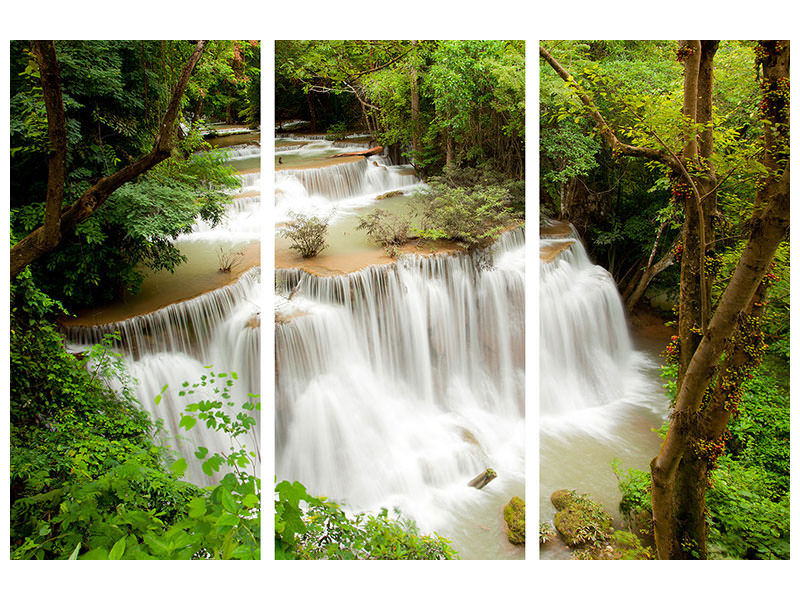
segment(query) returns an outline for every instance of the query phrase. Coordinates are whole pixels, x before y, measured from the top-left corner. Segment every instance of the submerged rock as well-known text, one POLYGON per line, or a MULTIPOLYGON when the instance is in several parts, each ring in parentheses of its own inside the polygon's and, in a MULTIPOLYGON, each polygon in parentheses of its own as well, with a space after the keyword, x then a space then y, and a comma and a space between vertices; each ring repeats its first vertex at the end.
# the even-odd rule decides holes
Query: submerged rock
POLYGON ((507 527, 507 537, 512 544, 525 544, 525 502, 520 497, 515 496, 504 506, 504 517, 507 527))

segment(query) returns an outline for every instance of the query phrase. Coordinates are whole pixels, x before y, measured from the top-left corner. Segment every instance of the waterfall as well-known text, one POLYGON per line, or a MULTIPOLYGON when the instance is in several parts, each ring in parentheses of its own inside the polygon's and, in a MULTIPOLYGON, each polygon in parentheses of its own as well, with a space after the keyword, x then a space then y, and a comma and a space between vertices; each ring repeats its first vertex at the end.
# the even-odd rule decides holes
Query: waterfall
POLYGON ((288 179, 299 182, 306 191, 309 196, 323 196, 330 200, 339 200, 355 196, 374 195, 386 191, 399 189, 419 183, 416 176, 406 168, 388 165, 383 157, 368 157, 349 162, 313 169, 302 169, 278 171, 276 175, 276 186, 279 187, 288 179))
MULTIPOLYGON (((211 485, 220 479, 220 473, 210 477, 204 473, 193 452, 201 445, 211 452, 228 452, 233 442, 224 435, 210 430, 200 421, 189 432, 178 426, 187 404, 204 399, 220 400, 220 393, 210 392, 215 388, 221 390, 229 381, 229 404, 220 408, 233 418, 252 394, 260 393, 260 267, 254 267, 229 284, 181 301, 122 320, 93 326, 64 326, 66 336, 71 346, 84 348, 101 342, 105 334, 119 331, 120 337, 115 349, 124 359, 138 401, 163 428, 161 442, 171 446, 188 461, 187 478, 200 485, 211 485), (225 375, 210 385, 211 372, 225 375)), ((228 207, 221 223, 213 229, 198 219, 191 233, 180 235, 175 245, 184 249, 201 244, 211 249, 260 239, 260 195, 256 192, 260 184, 260 171, 240 174, 241 189, 228 207)), ((256 456, 256 470, 260 461, 259 433, 257 424, 242 441, 256 456)), ((261 154, 258 146, 250 145, 236 148, 233 161, 252 158, 261 154)), ((213 262, 198 262, 194 268, 215 274, 218 266, 213 262)), ((180 287, 186 285, 179 268, 168 285, 180 287)))
POLYGON ((353 157, 337 164, 331 164, 325 160, 332 155, 341 152, 343 147, 366 148, 363 144, 343 143, 292 137, 292 141, 303 141, 305 145, 280 148, 276 153, 285 156, 302 157, 300 168, 292 168, 290 164, 275 173, 275 223, 284 223, 290 220, 290 212, 336 219, 355 209, 373 204, 379 195, 389 192, 410 192, 422 186, 411 165, 392 165, 388 158, 376 155, 364 158, 353 157), (320 166, 310 168, 317 160, 320 166))
POLYGON ((609 403, 623 397, 625 376, 631 361, 632 349, 622 304, 613 279, 605 269, 591 263, 577 233, 565 236, 540 240, 540 250, 544 257, 540 262, 540 392, 540 410, 543 415, 554 415, 609 403))
POLYGON ((651 375, 656 366, 645 354, 633 348, 622 302, 612 277, 605 269, 591 262, 577 233, 571 225, 550 223, 544 230, 540 242, 540 412, 543 433, 573 428, 592 430, 592 435, 609 436, 618 425, 618 417, 633 405, 646 407, 655 412, 663 411, 661 400, 663 396, 651 375))
POLYGON ((454 503, 481 503, 524 479, 524 229, 508 232, 484 254, 422 257, 408 254, 392 265, 370 267, 346 276, 322 278, 295 269, 276 272, 276 458, 278 478, 302 481, 312 494, 325 495, 361 511, 397 505, 424 527, 441 527, 451 519, 454 503), (465 483, 489 466, 501 475, 491 491, 470 489, 465 483))

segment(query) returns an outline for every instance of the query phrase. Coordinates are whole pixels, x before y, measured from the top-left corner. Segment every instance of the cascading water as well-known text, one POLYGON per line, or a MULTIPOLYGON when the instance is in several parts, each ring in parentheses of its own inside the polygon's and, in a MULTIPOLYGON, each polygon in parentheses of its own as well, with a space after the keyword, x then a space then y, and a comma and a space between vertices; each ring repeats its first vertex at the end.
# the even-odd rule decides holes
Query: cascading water
MULTIPOLYGON (((84 347, 99 343, 105 333, 120 332, 119 350, 124 354, 128 373, 135 382, 135 395, 145 409, 164 424, 164 442, 171 445, 188 460, 187 479, 201 485, 208 485, 219 479, 218 475, 210 477, 203 472, 194 452, 200 445, 212 452, 227 452, 232 441, 199 423, 188 431, 178 426, 186 404, 205 396, 206 387, 192 388, 211 372, 226 374, 216 385, 232 380, 229 401, 234 403, 224 409, 234 415, 249 398, 248 394, 260 392, 260 267, 253 267, 232 283, 146 313, 89 327, 74 325, 64 327, 72 346, 84 347)), ((261 151, 257 145, 231 147, 228 152, 232 164, 241 171, 242 186, 217 227, 211 228, 199 220, 191 233, 180 236, 175 245, 190 256, 190 265, 164 280, 170 288, 185 288, 184 274, 188 267, 216 275, 218 264, 201 259, 219 247, 233 249, 256 241, 260 238, 259 195, 260 176, 257 166, 261 151)), ((242 442, 260 457, 259 436, 256 426, 242 442)), ((159 296, 164 291, 149 281, 151 295, 159 296)))
POLYGON ((605 269, 591 263, 576 233, 567 237, 542 239, 540 243, 541 254, 545 257, 540 261, 540 368, 543 375, 540 382, 540 412, 544 418, 607 404, 623 397, 626 375, 634 358, 623 308, 614 281, 605 269))
POLYGON ((554 515, 550 495, 557 489, 566 488, 589 494, 616 515, 619 498, 617 483, 610 464, 615 457, 627 468, 645 468, 658 449, 659 439, 650 429, 659 425, 665 409, 664 395, 657 382, 657 365, 645 353, 634 350, 620 297, 610 273, 591 263, 574 227, 550 222, 543 230, 540 242, 540 518, 544 520, 554 515))
MULTIPOLYGON (((385 192, 409 191, 418 187, 420 183, 413 170, 408 165, 400 166, 391 165, 383 156, 372 156, 365 158, 347 157, 340 164, 327 164, 323 161, 321 166, 314 168, 290 168, 276 171, 276 189, 275 222, 280 224, 290 220, 290 213, 312 214, 337 219, 360 207, 372 205, 377 196, 385 192)), ((308 166, 310 160, 319 160, 348 149, 364 149, 366 145, 351 143, 334 146, 331 142, 320 140, 307 141, 309 138, 291 138, 295 141, 304 142, 302 146, 286 146, 276 149, 276 155, 286 160, 287 166, 308 166)))
MULTIPOLYGON (((421 529, 446 535, 465 558, 521 557, 524 552, 505 541, 502 507, 514 495, 524 496, 524 230, 507 232, 494 246, 480 255, 403 255, 393 264, 368 267, 350 274, 321 278, 299 268, 276 271, 276 477, 303 482, 311 494, 328 496, 356 512, 396 507, 416 520, 421 529), (482 491, 467 486, 467 482, 489 466, 500 476, 482 491)), ((278 194, 287 181, 297 182, 305 192, 318 181, 320 207, 347 204, 351 194, 363 194, 375 205, 377 195, 398 185, 389 178, 376 186, 356 177, 345 187, 337 189, 329 166, 300 178, 297 171, 278 172, 278 194)), ((363 174, 372 167, 363 160, 356 164, 363 174)), ((418 184, 416 178, 402 183, 418 184)))

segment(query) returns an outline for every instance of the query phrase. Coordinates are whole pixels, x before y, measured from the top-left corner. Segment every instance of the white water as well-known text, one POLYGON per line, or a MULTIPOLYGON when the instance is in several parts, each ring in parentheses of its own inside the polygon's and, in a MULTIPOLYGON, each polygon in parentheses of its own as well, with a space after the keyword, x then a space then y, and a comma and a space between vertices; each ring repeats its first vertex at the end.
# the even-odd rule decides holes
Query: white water
POLYGON ((539 243, 543 251, 572 242, 549 262, 540 260, 540 519, 547 520, 554 512, 549 496, 557 489, 565 488, 588 494, 615 515, 620 497, 610 463, 616 457, 624 467, 644 469, 657 451, 660 439, 650 430, 659 425, 666 409, 663 392, 657 379, 657 366, 650 356, 633 348, 620 298, 613 280, 607 271, 591 262, 574 228, 571 235, 558 238, 543 238, 539 243))
MULTIPOLYGON (((371 156, 361 160, 316 168, 287 169, 275 172, 275 222, 279 225, 291 220, 290 212, 327 218, 334 222, 353 212, 357 208, 373 204, 379 194, 394 191, 409 192, 419 188, 421 183, 409 165, 395 166, 390 164, 386 158, 381 156, 371 156)), ((324 140, 311 140, 307 138, 291 137, 296 141, 308 141, 304 146, 275 149, 277 155, 297 157, 302 162, 312 159, 321 159, 344 151, 348 148, 366 148, 363 144, 337 144, 324 140)))
POLYGON ((396 265, 372 267, 345 277, 318 278, 296 270, 278 271, 279 319, 289 321, 276 324, 276 449, 277 478, 302 481, 312 494, 329 496, 354 510, 376 510, 382 507, 397 507, 417 521, 424 531, 435 530, 453 539, 464 557, 488 557, 514 553, 498 526, 497 515, 502 523, 502 506, 514 495, 524 495, 524 232, 519 230, 506 234, 486 256, 404 257, 396 265), (467 482, 489 466, 500 476, 482 491, 467 486, 467 482), (494 267, 481 269, 483 261, 494 267))
MULTIPOLYGON (((249 398, 248 394, 260 392, 259 358, 260 354, 260 268, 256 267, 243 275, 235 283, 149 313, 135 316, 124 321, 93 327, 71 327, 65 332, 73 345, 83 347, 98 343, 105 333, 119 331, 122 339, 118 349, 123 353, 129 373, 136 383, 135 394, 142 406, 149 411, 155 420, 162 420, 165 429, 164 442, 173 446, 186 459, 189 466, 186 478, 200 485, 209 485, 220 478, 206 476, 193 453, 200 445, 212 451, 227 452, 232 443, 226 436, 210 431, 200 422, 187 432, 178 426, 186 404, 198 401, 205 390, 191 387, 212 372, 229 374, 215 382, 218 389, 223 381, 233 381, 229 400, 235 405, 224 407, 228 414, 235 415, 249 398), (179 395, 192 390, 193 394, 179 395)), ((228 208, 221 224, 213 229, 198 220, 191 233, 180 236, 177 245, 198 244, 235 248, 240 243, 260 239, 260 196, 253 194, 260 186, 260 173, 248 173, 241 176, 242 186, 239 194, 228 208)), ((258 146, 237 147, 232 153, 234 168, 240 160, 251 159, 260 153, 258 146)), ((257 455, 256 470, 260 459, 259 435, 257 426, 242 442, 257 455)), ((219 400, 218 394, 205 395, 219 400)))

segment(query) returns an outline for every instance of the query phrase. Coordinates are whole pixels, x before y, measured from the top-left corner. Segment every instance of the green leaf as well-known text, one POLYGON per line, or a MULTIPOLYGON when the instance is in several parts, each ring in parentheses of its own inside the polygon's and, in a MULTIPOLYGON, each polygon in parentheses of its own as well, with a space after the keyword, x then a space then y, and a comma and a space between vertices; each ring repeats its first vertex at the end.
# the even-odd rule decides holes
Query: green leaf
POLYGON ((78 542, 75 548, 68 558, 68 560, 77 560, 78 554, 81 546, 81 542, 78 542))
POLYGON ((201 497, 196 497, 189 502, 188 507, 189 508, 188 513, 188 517, 195 519, 199 518, 205 515, 207 511, 205 498, 201 497))
POLYGON ((209 451, 206 447, 201 446, 194 452, 195 456, 199 459, 203 459, 207 455, 209 451))
POLYGON ((240 519, 237 515, 229 513, 225 513, 217 520, 217 527, 218 531, 219 531, 227 527, 233 527, 239 524, 240 519))
POLYGON ((220 501, 224 509, 230 513, 234 514, 238 513, 238 508, 234 499, 230 491, 225 487, 220 487, 220 501))
POLYGON ((187 462, 185 458, 181 457, 174 462, 170 467, 170 471, 177 477, 182 477, 187 469, 187 462))
POLYGON ((179 427, 184 427, 187 431, 193 428, 197 422, 197 420, 195 417, 188 415, 183 415, 179 423, 179 427))
POLYGON ((120 538, 114 545, 109 553, 108 558, 111 560, 117 560, 121 559, 124 554, 126 546, 125 538, 120 538))
POLYGON ((161 557, 168 557, 170 553, 170 547, 150 532, 149 532, 143 535, 143 540, 155 555, 161 557))

